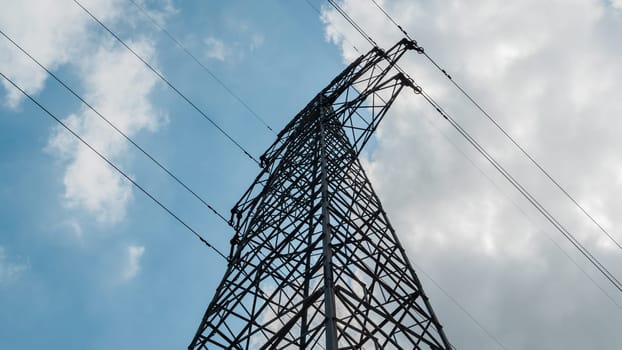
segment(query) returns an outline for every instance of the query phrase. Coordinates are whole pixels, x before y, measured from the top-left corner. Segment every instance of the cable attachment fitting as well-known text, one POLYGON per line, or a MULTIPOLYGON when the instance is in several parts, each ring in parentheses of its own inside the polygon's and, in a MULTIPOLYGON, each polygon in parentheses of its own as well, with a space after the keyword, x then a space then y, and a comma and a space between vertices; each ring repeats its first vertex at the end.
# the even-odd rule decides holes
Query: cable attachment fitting
POLYGON ((419 86, 415 84, 414 80, 410 77, 401 72, 400 72, 396 75, 396 79, 397 79, 401 80, 403 85, 411 87, 416 94, 421 94, 423 89, 419 86))
POLYGON ((260 167, 265 169, 266 168, 271 164, 270 159, 264 154, 259 157, 260 163, 260 167))
POLYGON ((406 38, 402 38, 399 43, 403 43, 408 50, 416 50, 416 49, 418 46, 417 41, 406 38))
POLYGON ((237 230, 239 225, 239 222, 242 218, 242 213, 237 209, 239 208, 235 207, 231 209, 231 217, 229 221, 229 225, 235 229, 237 230), (234 218, 237 222, 238 223, 234 223, 234 218))
POLYGON ((403 38, 402 41, 405 45, 407 49, 416 51, 417 53, 422 54, 424 53, 424 48, 418 45, 417 41, 412 39, 407 38, 403 38))
POLYGON ((231 237, 230 243, 232 246, 237 245, 240 241, 238 237, 239 233, 236 231, 233 237, 232 239, 231 237))

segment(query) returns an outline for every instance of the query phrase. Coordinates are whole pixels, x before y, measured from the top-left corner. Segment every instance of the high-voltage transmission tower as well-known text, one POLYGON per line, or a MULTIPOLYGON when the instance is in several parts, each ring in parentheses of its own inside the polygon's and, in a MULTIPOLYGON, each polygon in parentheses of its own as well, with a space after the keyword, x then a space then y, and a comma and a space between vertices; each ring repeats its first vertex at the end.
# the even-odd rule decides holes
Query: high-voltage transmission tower
POLYGON ((419 49, 414 41, 402 40, 386 52, 376 47, 352 63, 324 89, 279 133, 276 142, 261 156, 262 170, 232 211, 232 223, 237 232, 232 241, 227 269, 188 349, 452 349, 410 262, 358 159, 359 154, 403 88, 421 90, 402 74, 395 71, 395 64, 406 51, 419 49))

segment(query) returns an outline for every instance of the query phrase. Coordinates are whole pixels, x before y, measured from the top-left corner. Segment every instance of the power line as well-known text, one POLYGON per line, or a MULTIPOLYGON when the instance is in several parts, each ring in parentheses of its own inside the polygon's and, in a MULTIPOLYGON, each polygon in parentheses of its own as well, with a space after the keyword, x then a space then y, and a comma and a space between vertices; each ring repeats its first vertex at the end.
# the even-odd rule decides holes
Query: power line
POLYGON ((160 25, 156 19, 146 11, 146 9, 134 0, 128 0, 157 28, 161 31, 182 50, 196 63, 206 72, 223 88, 233 97, 257 120, 261 123, 271 132, 276 135, 276 133, 273 128, 238 95, 231 89, 211 70, 194 55, 190 51, 190 50, 171 34, 164 26, 160 25))
POLYGON ((378 46, 374 40, 363 30, 363 28, 358 25, 355 20, 350 17, 346 11, 342 9, 340 5, 338 4, 333 0, 328 0, 329 3, 340 13, 342 17, 348 21, 353 28, 358 31, 360 35, 368 41, 372 47, 374 47, 378 46))
MULTIPOLYGON (((482 329, 487 336, 492 340, 498 344, 505 350, 505 346, 484 327, 476 318, 465 309, 462 305, 429 276, 426 272, 422 270, 422 271, 443 293, 456 305, 481 329, 482 329)), ((374 41, 369 37, 361 27, 355 24, 354 20, 349 17, 346 12, 342 10, 340 6, 333 1, 329 0, 329 3, 365 38, 369 41, 372 46, 376 46, 374 41)), ((451 345, 454 349, 456 348, 452 345, 451 345)))
POLYGON ((376 2, 378 1, 372 0, 371 0, 383 13, 405 36, 410 40, 413 41, 409 36, 407 32, 395 21, 393 19, 385 10, 381 5, 376 2))
MULTIPOLYGON (((579 250, 588 260, 617 290, 622 292, 622 285, 616 277, 595 257, 569 232, 528 192, 492 157, 487 153, 485 149, 462 128, 456 121, 443 111, 441 107, 429 96, 425 93, 421 87, 417 86, 412 78, 396 63, 395 68, 407 78, 413 85, 413 90, 417 93, 423 95, 427 102, 431 104, 436 110, 442 116, 474 147, 531 203, 564 237, 571 242, 573 246, 579 250)), ((369 37, 360 26, 353 22, 348 15, 337 6, 332 0, 328 1, 357 29, 361 35, 367 38, 369 37)), ((617 305, 617 304, 603 289, 603 293, 617 305)), ((602 290, 594 281, 590 278, 598 288, 602 290)))
POLYGON ((514 187, 558 230, 581 254, 585 256, 592 265, 608 280, 609 280, 618 291, 622 292, 622 283, 586 248, 580 242, 527 190, 500 164, 485 149, 479 142, 475 139, 456 121, 432 98, 420 88, 419 92, 430 105, 438 112, 440 116, 447 120, 453 128, 457 131, 505 178, 514 187))
POLYGON ((160 207, 192 233, 205 245, 210 248, 227 261, 230 261, 223 253, 211 244, 195 230, 184 221, 171 210, 151 194, 105 156, 92 146, 78 134, 61 120, 25 91, 3 73, 0 71, 0 76, 6 80, 32 102, 58 123, 92 151, 127 180, 131 183, 160 207))
MULTIPOLYGON (((404 75, 412 85, 414 92, 423 96, 426 101, 445 119, 487 160, 491 163, 496 170, 514 187, 567 239, 607 280, 609 280, 618 291, 622 292, 622 283, 586 248, 544 207, 502 166, 476 140, 456 121, 447 113, 443 110, 441 106, 419 86, 416 83, 413 78, 396 63, 394 66, 396 70, 404 75)), ((362 28, 343 11, 333 0, 328 1, 350 22, 351 22, 363 37, 369 37, 362 28)))
MULTIPOLYGON (((444 295, 466 315, 474 323, 492 340, 496 343, 503 349, 507 349, 503 343, 496 337, 481 323, 464 307, 450 294, 436 281, 419 265, 413 262, 413 265, 427 277, 444 295)), ((452 345, 451 345, 454 349, 456 348, 452 345)))
POLYGON ((435 124, 428 120, 428 121, 438 133, 442 135, 445 140, 485 178, 495 189, 499 193, 521 213, 531 224, 535 228, 539 231, 576 267, 594 286, 602 292, 604 296, 610 300, 618 309, 622 310, 622 305, 616 301, 613 297, 588 274, 586 270, 579 265, 555 240, 551 236, 548 232, 538 227, 531 217, 522 209, 520 205, 506 194, 478 164, 470 157, 435 124))
POLYGON ((22 52, 27 56, 49 75, 53 78, 74 96, 78 99, 119 134, 139 150, 167 174, 211 211, 226 223, 230 225, 229 221, 209 203, 200 196, 174 174, 170 170, 157 160, 125 133, 104 116, 56 75, 52 72, 24 49, 5 33, 0 28, 0 34, 3 36, 22 52))
POLYGON ((253 156, 237 141, 218 124, 179 90, 157 70, 137 53, 126 43, 78 1, 74 0, 72 1, 78 6, 94 20, 137 58, 149 69, 185 101, 199 113, 216 128, 230 141, 249 158, 259 165, 261 163, 253 156))
MULTIPOLYGON (((441 287, 428 275, 423 271, 421 271, 433 281, 441 291, 470 318, 478 327, 482 329, 489 338, 502 347, 500 348, 506 349, 504 345, 485 328, 480 322, 463 307, 462 307, 460 303, 441 287)), ((328 0, 331 5, 354 27, 362 36, 368 40, 372 46, 377 46, 371 38, 361 27, 357 25, 355 21, 349 17, 346 12, 342 10, 340 6, 332 0, 328 0)), ((396 62, 395 66, 398 70, 412 81, 412 78, 400 69, 396 62)), ((456 348, 452 345, 451 345, 454 349, 456 348)))
MULTIPOLYGON (((534 159, 532 155, 513 138, 498 122, 494 117, 490 114, 459 84, 429 55, 425 51, 421 46, 418 52, 424 55, 452 84, 456 88, 504 135, 514 146, 518 148, 521 153, 528 158, 531 163, 537 167, 542 174, 547 178, 595 225, 597 226, 600 231, 608 237, 610 241, 614 243, 618 248, 622 250, 622 245, 574 198, 548 171, 544 169, 540 163, 534 159)), ((376 0, 371 0, 382 13, 410 40, 416 43, 409 35, 376 0)))
MULTIPOLYGON (((351 42, 349 41, 345 35, 336 28, 334 29, 341 35, 345 42, 347 42, 357 53, 362 54, 360 50, 351 42)), ((322 14, 320 10, 314 5, 312 4, 310 0, 305 0, 305 1, 309 6, 312 9, 318 14, 321 16, 322 14)))

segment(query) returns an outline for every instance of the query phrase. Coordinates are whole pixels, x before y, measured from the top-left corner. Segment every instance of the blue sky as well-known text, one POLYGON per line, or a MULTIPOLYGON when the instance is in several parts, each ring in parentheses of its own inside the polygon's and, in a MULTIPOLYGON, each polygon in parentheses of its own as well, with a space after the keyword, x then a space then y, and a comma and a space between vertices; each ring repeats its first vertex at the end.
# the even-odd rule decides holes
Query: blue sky
MULTIPOLYGON (((115 175, 31 103, 3 85, 0 94, 0 349, 72 349, 184 348, 188 344, 224 270, 223 261, 141 193, 115 175)), ((510 349, 568 349, 614 347, 622 343, 619 327, 622 313, 562 252, 566 253, 621 305, 622 299, 476 155, 419 100, 405 96, 399 100, 364 156, 364 164, 411 258, 510 349), (462 149, 499 187, 492 186, 444 137, 462 149)), ((616 41, 622 33, 622 2, 577 0, 569 7, 564 1, 507 3, 481 0, 468 4, 447 0, 440 2, 385 0, 386 8, 475 95, 621 241, 622 177, 619 87, 622 51, 616 41)), ((259 168, 99 27, 71 1, 1 1, 0 27, 122 128, 205 199, 226 215, 255 177, 259 168)), ((304 1, 190 1, 158 0, 142 2, 151 14, 277 131, 356 55, 349 43, 365 50, 370 48, 322 1, 310 1, 323 11, 322 18, 304 1)), ((231 230, 143 156, 104 127, 79 102, 0 37, 0 70, 21 84, 57 116, 64 119, 224 253, 228 252, 231 230)), ((157 67, 167 78, 257 158, 275 136, 126 0, 102 1, 84 0, 84 4, 157 67)), ((502 138, 422 60, 408 56, 403 65, 436 96, 561 218, 615 273, 622 273, 619 253, 502 138)), ((451 340, 462 348, 496 349, 500 346, 468 318, 426 275, 421 276, 451 340)), ((370 3, 350 0, 341 3, 386 48, 401 37, 370 3)))
MULTIPOLYGON (((163 349, 184 347, 190 340, 225 267, 222 261, 140 192, 133 191, 122 214, 111 208, 88 210, 81 199, 66 198, 63 181, 70 159, 58 157, 48 144, 57 128, 51 119, 26 100, 12 108, 3 106, 0 119, 0 163, 2 168, 0 246, 1 279, 0 290, 0 348, 30 349, 42 346, 53 349, 85 347, 92 349, 139 348, 163 349), (118 219, 97 219, 103 215, 121 215, 118 219)), ((175 12, 166 14, 166 27, 260 115, 278 130, 318 90, 343 67, 338 48, 326 42, 318 15, 304 2, 210 2, 174 3, 175 12), (206 43, 207 37, 224 44, 227 51, 220 57, 210 57, 206 43)), ((226 215, 256 175, 259 169, 163 84, 155 81, 144 99, 160 117, 160 126, 155 131, 141 130, 134 133, 136 141, 165 164, 196 191, 226 215)), ((155 63, 168 78, 257 157, 272 141, 273 136, 207 74, 138 13, 129 1, 117 1, 114 6, 123 13, 115 16, 111 26, 125 38, 148 38, 155 63)), ((220 249, 227 252, 232 232, 198 202, 130 147, 126 147, 114 160, 220 249)), ((34 96, 61 118, 79 110, 79 103, 50 78, 34 96)), ((53 69, 81 93, 85 91, 79 60, 73 57, 53 69)), ((92 40, 113 50, 122 50, 93 23, 86 21, 77 40, 92 40)), ((61 12, 77 6, 70 1, 55 4, 61 12)), ((163 9, 163 2, 148 2, 146 6, 155 10, 163 9)), ((3 25, 2 29, 17 40, 20 35, 3 25)), ((132 99, 133 88, 129 88, 126 99, 132 99)), ((36 19, 21 18, 22 25, 36 19)), ((10 67, 3 66, 3 73, 11 74, 10 67)), ((119 205, 119 201, 111 200, 110 206, 119 205)))

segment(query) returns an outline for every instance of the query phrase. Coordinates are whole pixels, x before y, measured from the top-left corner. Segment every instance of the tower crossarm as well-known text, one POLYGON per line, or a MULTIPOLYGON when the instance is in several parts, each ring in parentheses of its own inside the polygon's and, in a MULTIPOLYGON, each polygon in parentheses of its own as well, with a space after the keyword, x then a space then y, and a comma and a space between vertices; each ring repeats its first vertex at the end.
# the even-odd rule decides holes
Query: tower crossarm
POLYGON ((372 48, 368 53, 359 57, 348 66, 309 102, 279 133, 275 141, 261 157, 262 164, 264 168, 272 164, 285 146, 287 140, 291 140, 291 135, 296 133, 297 129, 304 126, 304 118, 321 103, 325 105, 336 103, 339 99, 343 102, 354 98, 368 89, 379 86, 382 81, 386 79, 399 60, 407 51, 420 49, 416 42, 406 39, 402 39, 387 51, 377 47, 372 48))

